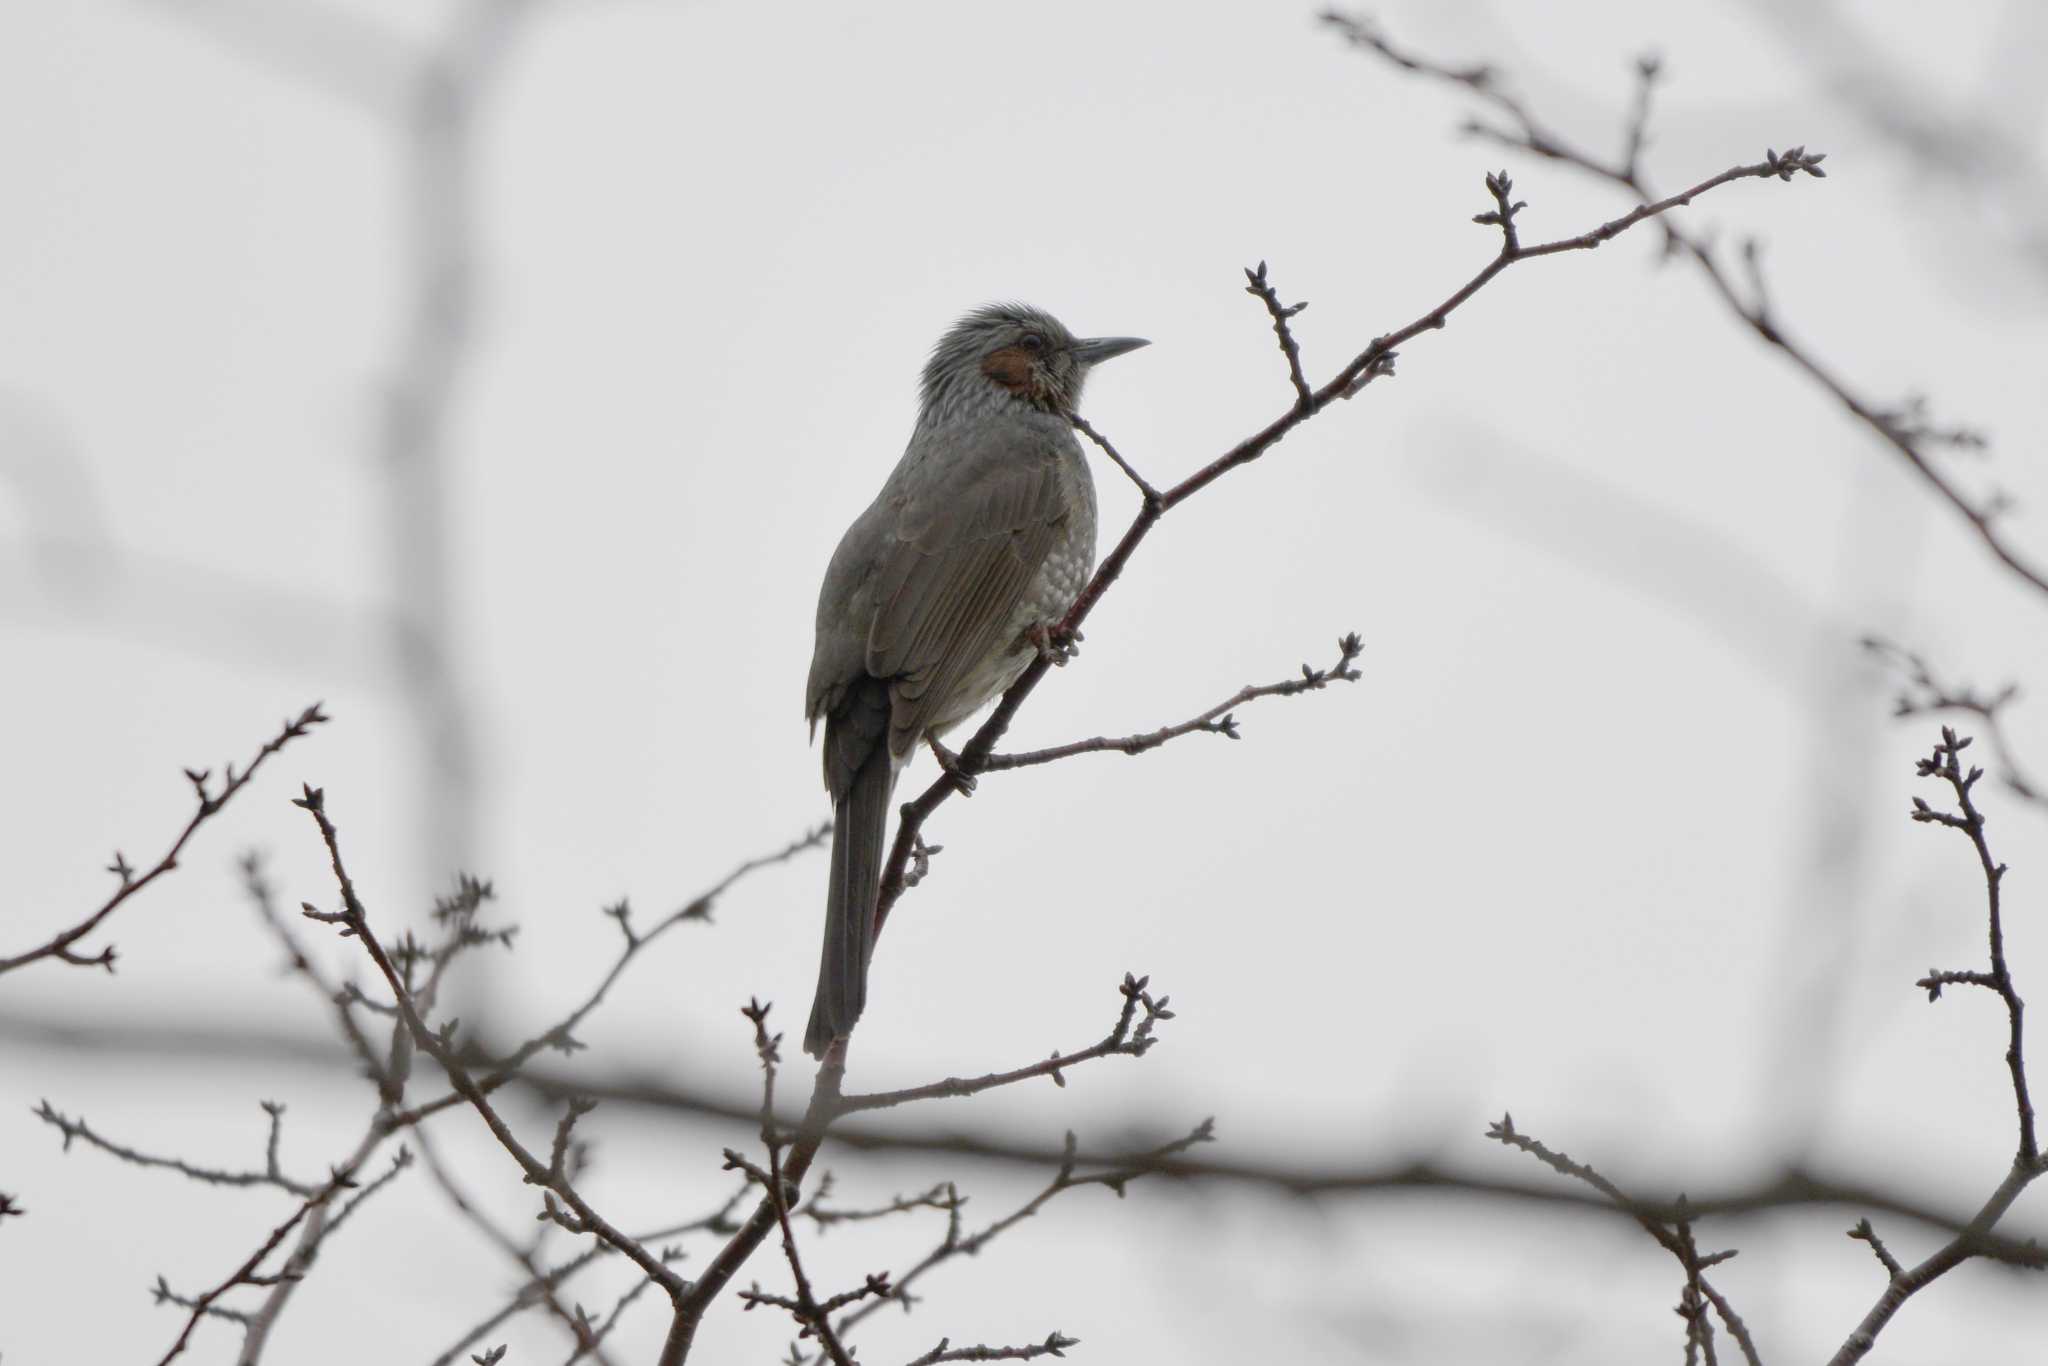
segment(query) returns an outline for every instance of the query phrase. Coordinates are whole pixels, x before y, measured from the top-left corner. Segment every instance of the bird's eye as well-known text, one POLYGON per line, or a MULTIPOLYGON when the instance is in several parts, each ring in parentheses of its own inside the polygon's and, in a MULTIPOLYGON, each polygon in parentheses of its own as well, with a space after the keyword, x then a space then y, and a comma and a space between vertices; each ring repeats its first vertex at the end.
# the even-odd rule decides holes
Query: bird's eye
POLYGON ((1042 352, 1045 348, 1045 340, 1042 335, 1034 332, 1028 332, 1020 340, 1019 345, 1025 350, 1034 354, 1042 352))

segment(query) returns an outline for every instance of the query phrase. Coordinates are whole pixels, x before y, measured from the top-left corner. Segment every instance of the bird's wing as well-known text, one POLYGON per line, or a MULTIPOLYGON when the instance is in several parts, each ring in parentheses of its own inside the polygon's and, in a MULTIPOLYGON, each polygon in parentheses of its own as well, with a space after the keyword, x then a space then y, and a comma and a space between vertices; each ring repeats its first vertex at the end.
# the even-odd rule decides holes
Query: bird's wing
POLYGON ((891 680, 894 699, 890 741, 894 752, 904 754, 949 707, 967 676, 1009 643, 1001 638, 1056 542, 1069 513, 1060 488, 1056 448, 1043 436, 1006 434, 931 462, 937 477, 908 502, 877 573, 876 613, 867 642, 867 668, 872 675, 891 680))

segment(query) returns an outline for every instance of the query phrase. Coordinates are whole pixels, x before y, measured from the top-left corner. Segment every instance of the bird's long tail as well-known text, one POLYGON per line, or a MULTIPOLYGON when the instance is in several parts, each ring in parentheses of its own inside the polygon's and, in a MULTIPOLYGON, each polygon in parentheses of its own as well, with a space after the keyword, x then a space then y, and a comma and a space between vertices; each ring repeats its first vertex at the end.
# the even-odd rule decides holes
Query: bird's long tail
POLYGON ((847 1035, 863 1011, 867 973, 874 939, 874 920, 882 869, 887 818, 894 781, 894 767, 887 744, 875 744, 859 768, 843 799, 836 803, 824 936, 818 984, 804 1044, 806 1052, 821 1059, 835 1038, 847 1035))

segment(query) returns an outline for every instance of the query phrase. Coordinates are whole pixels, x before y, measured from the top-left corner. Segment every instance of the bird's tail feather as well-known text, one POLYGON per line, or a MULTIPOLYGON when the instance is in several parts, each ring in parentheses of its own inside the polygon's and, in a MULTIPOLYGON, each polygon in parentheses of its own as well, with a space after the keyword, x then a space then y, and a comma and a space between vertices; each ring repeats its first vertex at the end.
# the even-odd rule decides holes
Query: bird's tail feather
POLYGON ((824 937, 818 984, 804 1045, 807 1053, 821 1059, 835 1038, 846 1036, 862 1013, 881 875, 889 804, 894 784, 894 768, 887 745, 877 744, 862 763, 842 800, 836 803, 824 937))

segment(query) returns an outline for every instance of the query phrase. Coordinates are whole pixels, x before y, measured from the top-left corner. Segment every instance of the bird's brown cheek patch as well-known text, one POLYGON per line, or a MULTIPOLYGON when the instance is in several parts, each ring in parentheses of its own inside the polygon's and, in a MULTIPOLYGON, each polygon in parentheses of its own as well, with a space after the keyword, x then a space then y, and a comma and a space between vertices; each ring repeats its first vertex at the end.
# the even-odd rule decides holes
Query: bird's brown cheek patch
POLYGON ((1020 347, 1006 347, 993 352, 982 361, 983 373, 994 382, 1019 394, 1028 396, 1031 391, 1031 359, 1020 347))

